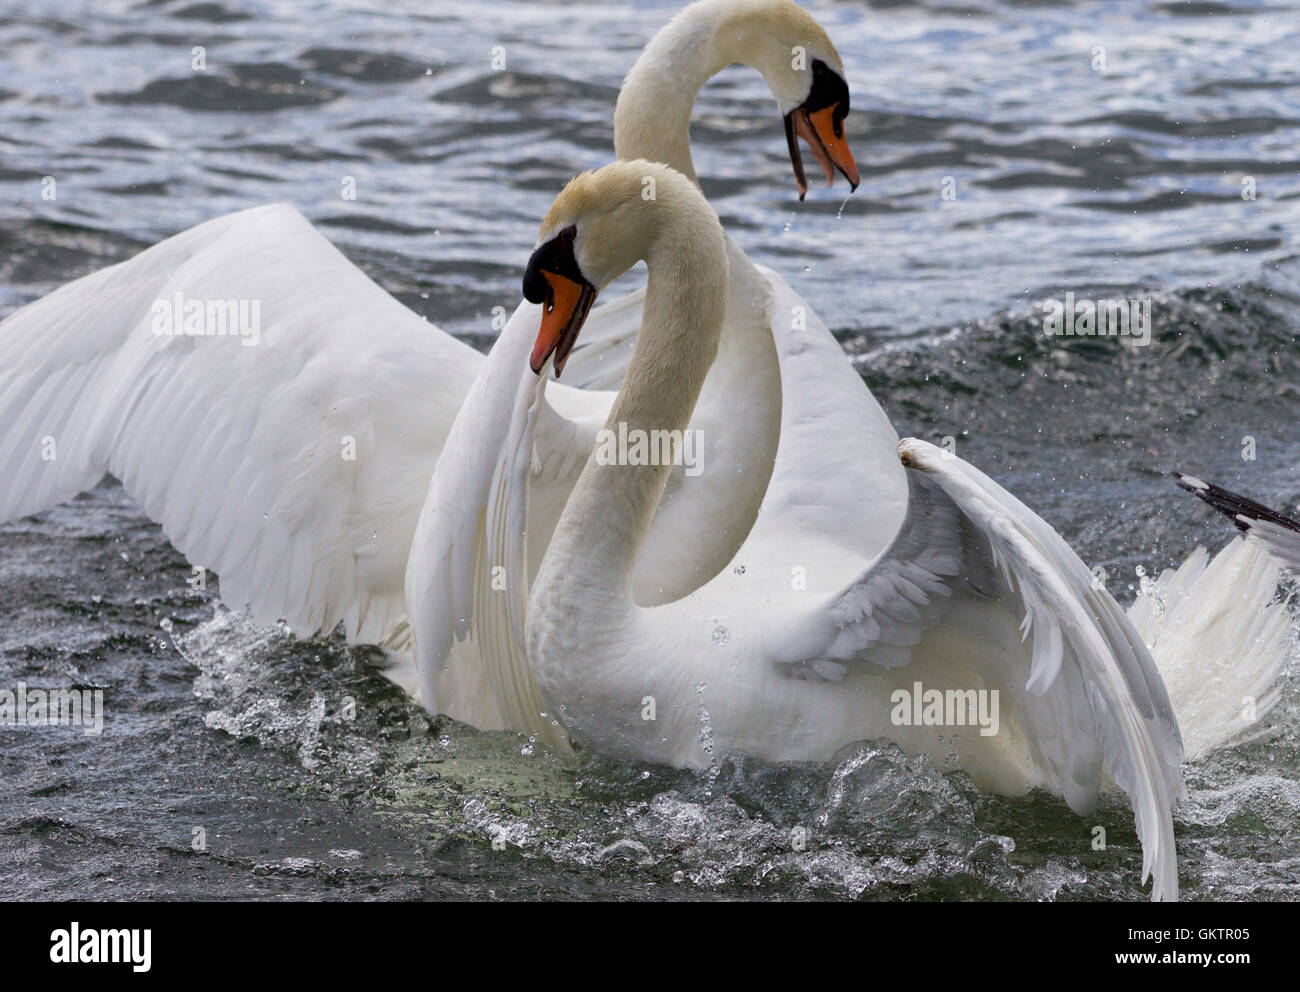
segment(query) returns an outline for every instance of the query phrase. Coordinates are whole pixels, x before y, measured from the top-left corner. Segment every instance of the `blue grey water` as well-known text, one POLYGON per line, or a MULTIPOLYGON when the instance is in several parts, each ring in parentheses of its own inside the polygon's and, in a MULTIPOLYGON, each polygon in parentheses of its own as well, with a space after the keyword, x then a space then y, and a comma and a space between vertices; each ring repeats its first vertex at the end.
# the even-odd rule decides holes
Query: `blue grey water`
MULTIPOLYGON (((811 2, 844 56, 854 101, 848 129, 864 182, 795 198, 777 110, 757 73, 733 66, 703 91, 692 130, 697 169, 726 226, 754 259, 780 269, 825 319, 903 434, 956 438, 959 452, 1023 497, 1131 600, 1138 566, 1153 572, 1229 537, 1223 522, 1170 486, 1166 471, 1185 469, 1293 510, 1300 506, 1300 262, 1300 12, 1284 0, 1015 4, 994 0, 811 2), (1038 301, 1066 294, 1153 298, 1154 339, 1148 348, 1045 337, 1038 301)), ((1112 798, 1086 819, 1049 796, 996 799, 889 746, 864 741, 829 766, 770 766, 729 759, 705 776, 588 758, 568 763, 521 738, 429 719, 336 637, 303 644, 221 614, 212 591, 190 590, 186 563, 111 479, 68 505, 0 527, 0 684, 102 686, 109 704, 105 732, 0 729, 0 898, 585 898, 1141 899, 1139 851, 1126 802, 1112 798), (1092 850, 1093 825, 1107 827, 1108 849, 1092 850)), ((622 76, 677 0, 581 3, 415 0, 7 0, 0 10, 0 314, 211 216, 271 201, 291 202, 403 303, 481 348, 490 345, 492 307, 513 307, 540 216, 567 177, 610 158, 612 107, 622 76), (204 47, 207 70, 192 71, 193 46, 204 47), (56 178, 57 199, 41 198, 45 176, 56 178)), ((1282 705, 1239 747, 1188 768, 1191 797, 1176 816, 1185 896, 1199 900, 1300 897, 1300 694, 1289 681, 1282 705)))

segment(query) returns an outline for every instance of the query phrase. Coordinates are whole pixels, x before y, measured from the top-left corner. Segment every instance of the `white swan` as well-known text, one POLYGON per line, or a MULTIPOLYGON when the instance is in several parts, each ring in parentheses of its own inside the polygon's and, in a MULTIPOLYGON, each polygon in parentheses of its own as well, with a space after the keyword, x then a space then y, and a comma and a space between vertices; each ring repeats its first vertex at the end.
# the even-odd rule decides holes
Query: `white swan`
MULTIPOLYGON (((408 587, 419 642, 456 616, 446 570, 432 553, 463 520, 454 499, 479 463, 476 485, 489 487, 486 552, 477 562, 479 594, 461 608, 489 614, 479 648, 501 694, 558 720, 577 742, 634 759, 700 767, 733 750, 773 760, 824 760, 853 740, 884 737, 969 773, 983 787, 1012 795, 1043 786, 1086 813, 1109 775, 1130 795, 1155 899, 1175 898, 1178 886, 1171 809, 1182 793, 1182 748, 1173 709, 1147 647, 1108 594, 1050 527, 980 472, 922 441, 901 443, 902 463, 873 458, 879 440, 861 438, 854 421, 805 417, 784 407, 780 449, 755 523, 726 569, 682 599, 649 607, 637 601, 634 576, 673 470, 669 465, 610 464, 595 450, 588 456, 531 583, 527 526, 531 481, 550 470, 531 445, 533 432, 547 415, 545 364, 564 361, 581 328, 586 300, 640 259, 649 267, 644 326, 606 429, 628 434, 686 430, 719 344, 726 306, 728 271, 722 230, 693 184, 662 165, 631 160, 574 179, 551 207, 525 277, 525 295, 544 309, 505 328, 487 365, 516 369, 508 410, 492 412, 484 404, 509 392, 495 382, 467 400, 454 427, 417 535, 408 587), (927 690, 969 701, 988 691, 1000 701, 998 731, 912 721, 927 690), (895 479, 905 489, 906 510, 883 547, 873 540, 882 508, 854 498, 855 484, 872 475, 895 479), (484 441, 508 451, 509 471, 485 473, 471 448, 484 441), (808 469, 838 457, 843 477, 816 477, 808 469), (657 199, 640 197, 647 175, 656 179, 657 199), (487 582, 486 566, 500 571, 500 584, 487 582)), ((427 700, 441 700, 440 674, 422 657, 427 700)), ((799 374, 799 355, 785 355, 781 372, 799 374)))

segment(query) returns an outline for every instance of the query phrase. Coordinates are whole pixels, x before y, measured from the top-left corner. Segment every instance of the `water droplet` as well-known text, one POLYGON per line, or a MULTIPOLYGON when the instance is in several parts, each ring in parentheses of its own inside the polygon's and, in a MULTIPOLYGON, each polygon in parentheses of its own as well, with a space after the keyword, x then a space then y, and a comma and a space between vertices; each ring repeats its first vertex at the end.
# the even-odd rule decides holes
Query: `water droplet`
POLYGON ((710 768, 709 777, 711 782, 716 777, 720 767, 714 759, 713 737, 710 716, 704 701, 704 693, 707 688, 707 684, 702 682, 696 684, 698 714, 700 727, 698 742, 702 750, 708 755, 710 768))
POLYGON ((729 640, 729 631, 724 625, 717 625, 712 632, 712 642, 719 645, 724 644, 729 640))
POLYGON ((733 570, 734 574, 739 576, 745 574, 746 570, 745 565, 737 565, 733 570))

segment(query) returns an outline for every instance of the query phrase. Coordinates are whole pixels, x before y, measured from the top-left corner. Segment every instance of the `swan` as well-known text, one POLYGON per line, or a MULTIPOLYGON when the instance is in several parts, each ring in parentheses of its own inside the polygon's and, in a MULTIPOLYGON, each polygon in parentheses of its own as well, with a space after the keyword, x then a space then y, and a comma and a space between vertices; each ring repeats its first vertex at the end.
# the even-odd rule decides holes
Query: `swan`
MULTIPOLYGON (((888 462, 871 461, 875 443, 855 430, 783 409, 781 443, 755 522, 726 568, 684 597, 648 606, 637 599, 634 576, 675 468, 672 464, 609 460, 597 447, 587 456, 530 581, 528 525, 531 482, 549 472, 531 437, 547 413, 548 369, 572 352, 591 299, 638 260, 648 265, 644 323, 605 428, 611 434, 687 431, 719 347, 728 304, 729 257, 720 225, 692 181, 660 163, 620 161, 572 180, 548 212, 524 277, 524 296, 541 310, 506 327, 488 359, 503 376, 514 365, 514 396, 505 412, 486 409, 510 390, 486 387, 462 406, 437 471, 415 543, 464 522, 452 498, 477 463, 488 490, 489 556, 505 580, 460 609, 490 612, 485 653, 510 657, 496 678, 533 701, 580 746, 635 760, 702 769, 727 752, 744 752, 770 761, 826 760, 852 741, 883 737, 969 774, 984 789, 1009 794, 1049 788, 1079 812, 1091 811, 1103 786, 1112 780, 1130 796, 1154 899, 1176 899, 1178 883, 1171 808, 1184 793, 1179 722, 1152 655, 1133 625, 1059 536, 1015 498, 967 463, 922 441, 907 438, 888 462), (999 726, 940 726, 911 718, 927 689, 973 701, 993 693, 999 726), (905 490, 904 514, 883 546, 867 537, 880 506, 844 496, 863 475, 894 477, 905 490), (485 473, 471 450, 484 439, 508 450, 509 471, 485 473), (808 474, 834 449, 847 479, 808 474), (639 194, 652 176, 659 194, 649 201, 639 194)), ((445 573, 420 552, 413 556, 407 596, 422 608, 443 598, 442 623, 456 625, 445 573)), ((429 700, 442 688, 426 663, 421 670, 429 700)))
MULTIPOLYGON (((517 394, 517 349, 533 337, 538 316, 526 304, 513 315, 460 410, 463 428, 442 455, 412 540, 405 595, 414 672, 402 661, 388 672, 428 708, 487 729, 513 728, 565 750, 569 737, 543 704, 517 636, 519 603, 495 587, 505 581, 526 585, 540 563, 558 518, 609 412, 610 389, 621 384, 642 318, 642 294, 610 304, 593 343, 573 342, 555 365, 579 393, 554 386, 534 409, 517 394), (539 466, 529 480, 529 499, 507 518, 505 492, 525 461, 539 466), (522 570, 507 577, 508 533, 527 543, 522 570)), ((696 476, 679 466, 670 475, 633 573, 633 595, 643 605, 672 602, 721 572, 753 527, 777 453, 796 424, 801 444, 819 426, 798 467, 817 498, 797 505, 801 523, 859 555, 875 555, 891 540, 903 518, 908 490, 901 473, 875 470, 894 459, 898 436, 881 406, 843 356, 841 347, 808 304, 774 271, 755 265, 724 232, 729 277, 719 349, 692 412, 691 429, 704 437, 709 471, 696 476), (838 480, 833 495, 823 483, 838 480)), ((688 131, 694 95, 708 77, 732 61, 747 62, 763 73, 782 110, 800 194, 806 190, 794 135, 806 137, 830 183, 837 168, 855 189, 859 176, 841 126, 850 103, 841 60, 819 24, 789 0, 701 0, 684 9, 651 41, 627 77, 615 113, 615 155, 664 163, 694 182, 688 131), (791 73, 796 47, 812 74, 791 73)), ((1212 560, 1198 548, 1179 569, 1162 574, 1130 614, 1169 682, 1190 758, 1199 757, 1235 738, 1245 727, 1238 702, 1246 692, 1261 695, 1260 717, 1276 699, 1275 685, 1288 656, 1287 612, 1272 601, 1277 576, 1253 549, 1235 542, 1212 560), (1206 673, 1215 672, 1215 692, 1206 692, 1206 673)))

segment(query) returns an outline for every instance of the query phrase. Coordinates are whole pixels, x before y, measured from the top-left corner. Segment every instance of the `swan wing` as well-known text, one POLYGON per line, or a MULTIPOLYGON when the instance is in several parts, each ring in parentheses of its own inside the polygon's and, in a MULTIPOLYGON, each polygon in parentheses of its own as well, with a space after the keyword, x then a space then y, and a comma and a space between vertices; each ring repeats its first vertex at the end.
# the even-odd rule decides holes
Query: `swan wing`
POLYGON ((117 265, 75 281, 7 317, 0 332, 0 521, 38 512, 89 488, 112 472, 190 561, 219 573, 223 600, 235 609, 248 605, 262 623, 282 618, 301 636, 332 628, 341 620, 352 640, 380 641, 400 633, 405 615, 403 580, 410 543, 442 439, 482 357, 410 311, 373 283, 290 206, 271 205, 217 218, 183 232, 117 265), (236 301, 248 307, 245 336, 208 334, 156 333, 161 308, 191 302, 236 301))
POLYGON ((1285 673, 1294 655, 1291 596, 1278 594, 1283 568, 1273 553, 1251 537, 1233 539, 1213 556, 1199 546, 1176 568, 1167 568, 1153 580, 1146 580, 1127 614, 1145 643, 1149 645, 1178 717, 1186 759, 1196 761, 1255 729, 1281 699, 1285 673))
POLYGON ((897 463, 898 436, 883 408, 847 359, 843 349, 811 306, 775 270, 756 266, 769 283, 773 295, 771 325, 781 376, 781 416, 780 441, 772 475, 749 540, 774 551, 794 531, 825 545, 870 558, 880 551, 897 531, 906 507, 907 487, 897 463))
POLYGON ((909 490, 907 515, 892 542, 843 588, 815 598, 808 607, 778 615, 779 633, 767 632, 768 657, 793 678, 852 681, 853 671, 865 665, 935 675, 941 685, 954 664, 990 684, 1007 684, 1031 756, 1074 809, 1087 811, 1101 785, 1101 757, 1116 783, 1130 796, 1144 852, 1143 879, 1154 874, 1153 898, 1176 898, 1178 885, 1171 808, 1182 794, 1182 745, 1172 706, 1148 649, 1117 604, 1051 526, 996 483, 962 460, 925 442, 909 439, 900 444, 909 490))
MULTIPOLYGON (((423 702, 433 712, 443 712, 485 729, 507 728, 542 735, 554 746, 567 744, 557 724, 542 715, 544 708, 529 673, 523 636, 530 571, 529 530, 551 533, 540 518, 559 511, 592 447, 595 427, 555 412, 546 400, 548 376, 534 376, 528 369, 529 354, 540 325, 540 307, 522 302, 495 342, 452 425, 432 479, 416 530, 406 583, 423 702)), ((580 391, 555 388, 579 412, 586 401, 580 391)))
POLYGON ((1280 567, 1300 573, 1300 523, 1247 497, 1191 476, 1175 473, 1179 485, 1232 520, 1234 524, 1273 556, 1280 567))
POLYGON ((1282 567, 1300 575, 1300 532, 1290 527, 1269 520, 1257 519, 1251 521, 1248 526, 1248 534, 1270 553, 1282 567))

